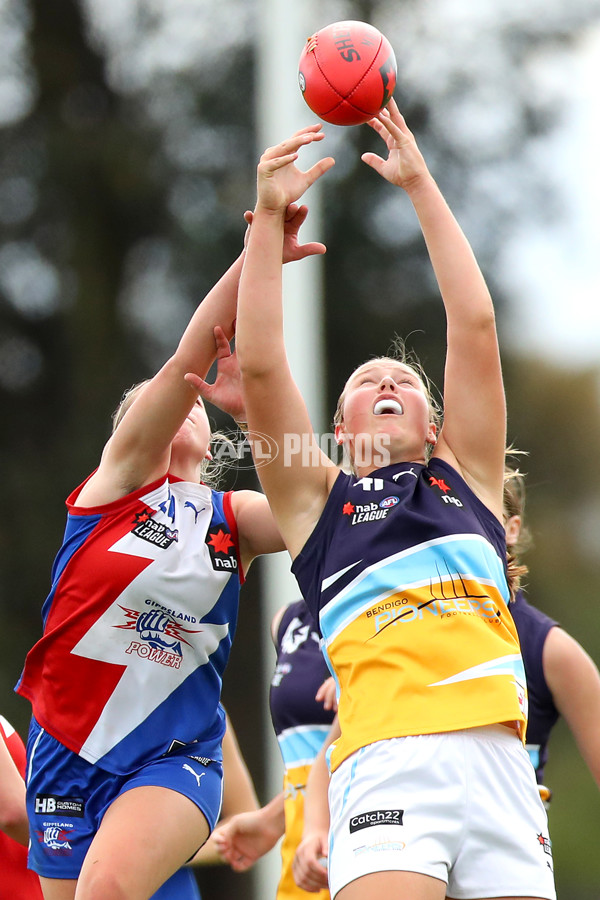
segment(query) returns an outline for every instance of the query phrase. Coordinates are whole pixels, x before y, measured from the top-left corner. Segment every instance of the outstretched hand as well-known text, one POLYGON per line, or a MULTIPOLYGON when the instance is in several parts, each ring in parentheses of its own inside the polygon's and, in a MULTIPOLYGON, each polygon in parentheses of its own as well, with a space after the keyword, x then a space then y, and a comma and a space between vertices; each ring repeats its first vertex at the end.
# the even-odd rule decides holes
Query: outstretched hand
MULTIPOLYGON (((312 255, 318 255, 326 253, 326 246, 320 242, 308 242, 304 244, 299 244, 299 231, 308 214, 308 207, 304 205, 299 206, 292 202, 286 209, 284 224, 284 235, 282 261, 284 263, 300 260, 312 255)), ((244 214, 244 218, 248 226, 244 241, 246 247, 250 229, 253 219, 253 211, 247 210, 244 214)))
POLYGON ((327 887, 328 883, 327 865, 328 843, 328 836, 326 832, 316 832, 307 834, 298 845, 292 864, 292 868, 294 880, 299 887, 308 892, 317 892, 327 887))
POLYGON ((313 183, 334 165, 335 161, 330 157, 323 158, 305 172, 296 167, 295 162, 298 158, 301 147, 323 139, 324 135, 321 130, 322 124, 315 124, 301 129, 290 138, 273 147, 269 148, 264 152, 258 165, 257 178, 257 207, 274 212, 284 210, 291 204, 298 200, 313 183))
POLYGON ((388 156, 386 160, 372 152, 362 154, 361 159, 388 181, 406 189, 411 183, 415 183, 424 176, 429 176, 427 166, 414 138, 396 104, 393 98, 380 113, 368 123, 384 140, 388 149, 388 156))
POLYGON ((337 702, 337 697, 335 679, 330 676, 321 684, 316 693, 315 698, 316 702, 322 702, 325 710, 330 710, 337 712, 338 707, 337 702))
POLYGON ((217 373, 214 383, 210 384, 195 373, 189 373, 185 374, 185 380, 195 388, 200 396, 225 412, 238 422, 246 420, 240 371, 235 350, 232 351, 230 344, 221 326, 215 326, 214 333, 216 347, 217 373))
POLYGON ((274 846, 281 835, 267 826, 261 814, 261 810, 237 814, 223 825, 217 827, 213 833, 213 838, 219 853, 224 861, 228 863, 235 872, 242 872, 248 870, 266 853, 274 846))

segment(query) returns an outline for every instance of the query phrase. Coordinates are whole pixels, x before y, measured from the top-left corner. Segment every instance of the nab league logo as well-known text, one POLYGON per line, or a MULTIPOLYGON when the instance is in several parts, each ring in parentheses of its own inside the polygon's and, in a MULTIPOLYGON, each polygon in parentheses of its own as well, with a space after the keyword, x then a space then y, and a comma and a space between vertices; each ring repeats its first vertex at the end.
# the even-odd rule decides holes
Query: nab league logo
POLYGON ((153 511, 147 507, 134 515, 134 527, 132 530, 132 534, 162 549, 168 548, 174 541, 178 541, 178 530, 169 528, 167 525, 155 521, 152 517, 153 511))
POLYGON ((237 572, 238 568, 238 564, 235 544, 229 532, 224 524, 220 524, 209 529, 206 538, 206 542, 210 555, 212 566, 215 571, 230 572, 237 572))
POLYGON ((389 513, 400 501, 398 497, 391 495, 377 502, 373 501, 365 504, 358 504, 346 501, 342 508, 342 514, 350 517, 350 524, 353 526, 363 523, 381 520, 387 518, 389 513))

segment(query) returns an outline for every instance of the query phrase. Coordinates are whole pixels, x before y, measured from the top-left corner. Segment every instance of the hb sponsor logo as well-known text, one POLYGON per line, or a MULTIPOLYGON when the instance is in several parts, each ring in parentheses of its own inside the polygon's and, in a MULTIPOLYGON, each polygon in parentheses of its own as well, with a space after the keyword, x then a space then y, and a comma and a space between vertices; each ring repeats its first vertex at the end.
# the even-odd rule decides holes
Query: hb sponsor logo
POLYGON ((50 794, 41 794, 37 793, 35 797, 34 808, 36 814, 42 814, 50 816, 58 816, 83 817, 85 812, 85 803, 83 799, 78 797, 62 796, 50 794))
POLYGON ((213 569, 217 571, 233 572, 237 572, 238 566, 235 545, 229 532, 224 524, 220 524, 209 529, 206 538, 206 543, 209 551, 213 569))
POLYGON ((404 810, 395 809, 389 810, 378 810, 365 812, 352 817, 349 824, 349 830, 351 834, 364 829, 380 825, 390 826, 402 826, 404 810))

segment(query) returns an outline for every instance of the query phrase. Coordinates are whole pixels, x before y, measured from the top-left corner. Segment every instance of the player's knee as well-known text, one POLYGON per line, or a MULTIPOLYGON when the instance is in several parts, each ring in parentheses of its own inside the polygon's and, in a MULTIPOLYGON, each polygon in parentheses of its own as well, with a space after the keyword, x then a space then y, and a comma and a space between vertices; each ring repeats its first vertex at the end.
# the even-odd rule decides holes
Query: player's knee
POLYGON ((78 882, 75 900, 130 900, 134 896, 131 892, 131 885, 127 884, 124 873, 120 872, 113 867, 105 867, 100 863, 96 863, 88 869, 82 872, 78 882))

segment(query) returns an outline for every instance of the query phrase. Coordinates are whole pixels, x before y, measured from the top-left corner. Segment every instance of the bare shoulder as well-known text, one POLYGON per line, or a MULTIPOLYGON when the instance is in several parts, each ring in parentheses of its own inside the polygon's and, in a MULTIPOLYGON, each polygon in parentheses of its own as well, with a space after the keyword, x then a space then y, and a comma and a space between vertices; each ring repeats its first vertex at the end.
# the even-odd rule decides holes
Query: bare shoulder
POLYGON ((233 511, 237 519, 249 512, 270 515, 270 509, 266 496, 258 491, 247 489, 242 490, 233 490, 231 496, 231 503, 233 511))
POLYGON ((568 711, 576 709, 578 704, 589 707, 593 702, 600 712, 600 673, 594 661, 578 641, 558 626, 552 628, 547 635, 543 650, 542 660, 544 675, 558 709, 569 719, 568 711))
POLYGON ((543 661, 545 673, 548 667, 552 671, 577 670, 581 667, 587 668, 591 666, 596 668, 595 664, 587 652, 578 641, 561 627, 555 626, 548 632, 543 650, 543 661))
POLYGON ((277 633, 285 612, 288 607, 292 601, 289 602, 280 607, 275 614, 272 619, 271 624, 271 635, 274 645, 277 646, 277 633))
MULTIPOLYGON (((296 490, 285 492, 270 506, 266 496, 256 491, 241 490, 235 492, 232 504, 241 539, 246 538, 253 546, 256 555, 256 540, 259 531, 277 532, 278 539, 289 552, 293 560, 301 550, 319 520, 331 490, 340 472, 337 466, 332 464, 322 467, 323 476, 320 480, 319 488, 315 488, 316 480, 309 480, 306 486, 296 485, 296 490)), ((272 545, 270 550, 262 550, 259 552, 274 552, 282 547, 272 545)))
POLYGON ((502 522, 503 518, 503 466, 497 466, 497 475, 493 480, 488 473, 483 476, 461 463, 444 440, 442 431, 431 462, 440 459, 456 470, 480 501, 502 522))

